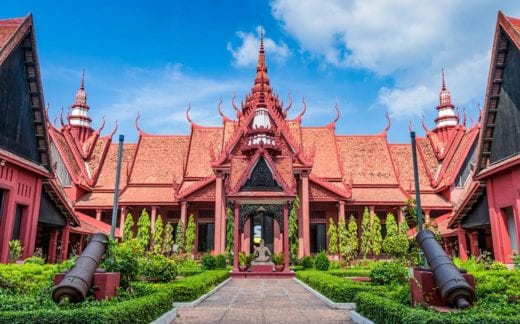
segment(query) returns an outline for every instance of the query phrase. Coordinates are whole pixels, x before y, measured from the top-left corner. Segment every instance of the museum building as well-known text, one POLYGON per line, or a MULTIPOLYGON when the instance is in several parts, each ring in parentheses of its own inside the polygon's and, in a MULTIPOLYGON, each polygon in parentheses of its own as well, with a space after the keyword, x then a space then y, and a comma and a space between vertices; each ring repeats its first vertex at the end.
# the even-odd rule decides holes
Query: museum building
MULTIPOLYGON (((124 144, 118 202, 117 234, 126 217, 134 217, 134 224, 144 208, 150 213, 152 229, 158 217, 176 226, 181 220, 185 225, 192 214, 196 222, 196 241, 193 253, 224 253, 226 245, 227 214, 231 211, 233 223, 235 252, 252 252, 257 238, 262 238, 271 252, 284 252, 288 263, 288 213, 295 199, 300 200, 297 211, 298 225, 299 257, 326 250, 329 218, 335 221, 353 216, 357 221, 360 236, 362 215, 365 208, 381 218, 383 237, 385 233, 384 219, 391 211, 401 223, 406 220, 406 201, 415 197, 411 145, 389 143, 386 137, 392 123, 387 115, 388 124, 380 133, 368 135, 342 135, 336 133, 336 123, 340 117, 340 109, 336 107, 336 116, 329 124, 318 127, 303 126, 307 106, 302 98, 297 114, 291 97, 285 105, 270 85, 263 44, 261 40, 255 78, 250 92, 239 102, 231 100, 234 116, 226 116, 222 111, 220 102, 215 113, 220 115, 223 124, 214 127, 202 126, 191 120, 189 107, 185 114, 191 130, 188 135, 158 135, 149 133, 139 127, 139 115, 134 122, 139 141, 124 144)), ((497 240, 492 238, 493 223, 485 215, 475 227, 463 219, 476 212, 464 205, 474 191, 474 162, 479 153, 478 144, 481 120, 468 125, 464 111, 462 118, 452 102, 443 74, 434 129, 429 129, 423 119, 424 137, 417 137, 420 192, 425 221, 439 228, 447 252, 465 257, 483 250, 497 251, 497 240)), ((47 148, 51 156, 47 165, 74 212, 71 216, 75 221, 66 225, 70 233, 60 236, 61 253, 79 252, 88 234, 100 231, 109 233, 114 197, 118 144, 113 138, 118 126, 103 136, 104 120, 98 130, 92 127, 84 77, 68 113, 52 123, 42 114, 47 127, 40 128, 48 142, 47 148)), ((1 206, 3 242, 12 238, 12 216, 14 210, 1 206)), ((0 188, 5 201, 10 202, 9 188, 0 176, 0 188)), ((7 21, 0 21, 0 33, 12 38, 5 27, 7 21)), ((12 151, 13 142, 2 143, 0 148, 12 151)), ((7 71, 24 79, 23 69, 7 71)), ((31 17, 16 20, 21 25, 31 17)), ((5 70, 5 63, 0 61, 1 72, 5 70)), ((485 112, 487 119, 490 111, 486 105, 485 112)))

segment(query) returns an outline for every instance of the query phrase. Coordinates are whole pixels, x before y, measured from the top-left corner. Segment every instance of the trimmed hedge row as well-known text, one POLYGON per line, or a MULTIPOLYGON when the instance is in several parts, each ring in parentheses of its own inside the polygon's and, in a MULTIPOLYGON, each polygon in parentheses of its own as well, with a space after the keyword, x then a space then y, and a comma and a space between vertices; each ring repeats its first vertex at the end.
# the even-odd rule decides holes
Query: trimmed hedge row
POLYGON ((370 269, 349 269, 343 270, 337 269, 339 270, 331 270, 327 271, 327 273, 334 276, 343 277, 369 277, 370 271, 370 269))
POLYGON ((384 287, 376 287, 364 282, 358 282, 346 279, 323 272, 310 270, 308 271, 300 271, 296 272, 296 277, 329 298, 335 302, 353 302, 356 295, 361 292, 371 291, 375 292, 384 290, 384 287))
POLYGON ((178 276, 187 277, 197 275, 203 272, 204 271, 200 268, 178 268, 178 276))
POLYGON ((354 301, 357 305, 356 310, 360 313, 376 323, 424 323, 441 324, 454 323, 458 324, 473 323, 520 323, 520 314, 512 315, 504 315, 498 310, 492 311, 484 309, 480 311, 474 308, 462 311, 457 311, 449 313, 443 313, 416 308, 412 308, 390 299, 384 296, 379 296, 372 293, 362 292, 357 295, 354 301))
POLYGON ((61 309, 42 309, 31 311, 8 311, 0 313, 0 323, 7 323, 121 323, 149 323, 171 309, 173 301, 189 301, 194 300, 210 290, 214 286, 229 277, 229 271, 225 270, 207 271, 198 275, 188 277, 172 283, 147 285, 146 289, 148 294, 144 296, 117 302, 104 301, 87 303, 82 305, 74 305, 66 306, 61 309))

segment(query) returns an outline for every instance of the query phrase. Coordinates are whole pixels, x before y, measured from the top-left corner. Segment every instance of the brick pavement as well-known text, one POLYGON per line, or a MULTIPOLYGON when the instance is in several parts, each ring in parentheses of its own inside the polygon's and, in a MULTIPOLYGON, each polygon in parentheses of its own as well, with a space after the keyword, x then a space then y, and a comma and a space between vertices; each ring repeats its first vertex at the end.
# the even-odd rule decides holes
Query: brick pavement
POLYGON ((233 279, 218 291, 196 307, 191 308, 185 307, 179 307, 177 312, 178 316, 174 323, 352 323, 349 312, 345 310, 333 310, 293 280, 281 279, 233 279))

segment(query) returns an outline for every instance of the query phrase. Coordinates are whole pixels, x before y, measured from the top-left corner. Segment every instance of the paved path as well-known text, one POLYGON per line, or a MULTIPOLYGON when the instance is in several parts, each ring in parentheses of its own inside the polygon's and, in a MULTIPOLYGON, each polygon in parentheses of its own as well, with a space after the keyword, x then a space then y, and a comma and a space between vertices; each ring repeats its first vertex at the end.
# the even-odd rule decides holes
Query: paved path
POLYGON ((352 323, 349 312, 345 310, 333 310, 293 280, 289 279, 233 279, 218 291, 196 307, 191 308, 183 307, 178 308, 176 323, 352 323))

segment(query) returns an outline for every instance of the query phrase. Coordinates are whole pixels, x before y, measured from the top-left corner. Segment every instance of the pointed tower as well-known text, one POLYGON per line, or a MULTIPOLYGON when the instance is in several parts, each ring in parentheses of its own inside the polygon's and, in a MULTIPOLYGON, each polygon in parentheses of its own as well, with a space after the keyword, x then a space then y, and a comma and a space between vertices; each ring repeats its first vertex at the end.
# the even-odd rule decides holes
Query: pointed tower
POLYGON ((444 69, 442 69, 442 87, 441 91, 439 95, 439 104, 437 107, 438 112, 438 116, 435 120, 436 125, 436 129, 443 128, 449 128, 457 126, 459 123, 459 119, 455 112, 454 106, 451 101, 451 93, 447 90, 446 86, 444 73, 444 69))
POLYGON ((70 126, 74 129, 74 133, 77 138, 80 142, 84 142, 91 135, 93 131, 90 124, 92 119, 88 115, 89 107, 87 103, 87 96, 84 85, 85 79, 85 73, 83 70, 81 84, 76 94, 75 101, 71 108, 71 112, 68 118, 68 122, 70 126))

